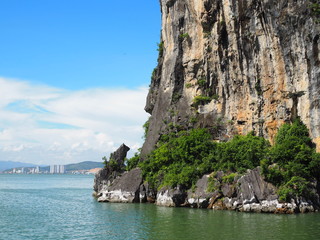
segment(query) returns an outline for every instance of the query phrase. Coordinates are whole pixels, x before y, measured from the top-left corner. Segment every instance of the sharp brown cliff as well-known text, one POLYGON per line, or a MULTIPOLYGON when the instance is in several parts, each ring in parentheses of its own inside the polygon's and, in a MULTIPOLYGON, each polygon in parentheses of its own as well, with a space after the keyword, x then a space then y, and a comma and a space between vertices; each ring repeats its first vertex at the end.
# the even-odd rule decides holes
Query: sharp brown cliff
POLYGON ((160 0, 162 15, 162 28, 158 64, 154 71, 145 109, 151 115, 146 140, 142 149, 142 156, 149 154, 162 134, 175 129, 186 129, 198 126, 208 128, 216 140, 226 140, 236 134, 245 134, 251 131, 272 141, 278 129, 284 122, 288 122, 298 115, 308 127, 312 138, 320 151, 320 67, 319 12, 314 12, 310 5, 318 1, 298 0, 160 0))

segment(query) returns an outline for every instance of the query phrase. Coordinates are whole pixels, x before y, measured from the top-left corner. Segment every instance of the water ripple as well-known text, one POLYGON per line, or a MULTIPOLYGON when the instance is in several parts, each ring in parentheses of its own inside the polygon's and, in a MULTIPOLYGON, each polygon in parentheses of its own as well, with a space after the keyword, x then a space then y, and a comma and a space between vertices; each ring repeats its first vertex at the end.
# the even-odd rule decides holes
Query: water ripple
POLYGON ((98 203, 91 197, 93 178, 86 176, 71 176, 65 175, 57 176, 36 175, 31 177, 26 175, 16 176, 0 175, 0 239, 17 240, 23 239, 42 240, 78 239, 83 240, 95 239, 120 240, 137 240, 221 239, 225 240, 232 239, 320 239, 320 214, 289 215, 257 214, 240 213, 227 211, 218 211, 194 209, 157 207, 151 204, 118 204, 98 203))

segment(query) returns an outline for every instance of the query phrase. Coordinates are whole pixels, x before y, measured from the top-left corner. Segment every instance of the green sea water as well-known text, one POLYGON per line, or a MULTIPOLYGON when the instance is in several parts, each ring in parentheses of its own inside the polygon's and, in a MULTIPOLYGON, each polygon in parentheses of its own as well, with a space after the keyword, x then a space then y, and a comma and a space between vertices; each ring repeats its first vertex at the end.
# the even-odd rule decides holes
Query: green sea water
POLYGON ((77 175, 0 175, 0 240, 33 239, 45 240, 50 239, 117 239, 121 240, 130 239, 170 240, 181 239, 281 239, 320 239, 320 213, 291 215, 258 214, 240 213, 229 211, 220 211, 180 208, 172 208, 158 207, 152 204, 120 204, 98 203, 92 196, 93 176, 77 175))

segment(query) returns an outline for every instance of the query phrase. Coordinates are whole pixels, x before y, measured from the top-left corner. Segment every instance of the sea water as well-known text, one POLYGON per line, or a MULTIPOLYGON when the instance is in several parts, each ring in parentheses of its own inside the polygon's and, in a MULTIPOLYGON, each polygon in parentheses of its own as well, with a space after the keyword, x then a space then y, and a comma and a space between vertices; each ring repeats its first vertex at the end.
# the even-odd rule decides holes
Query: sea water
POLYGON ((98 203, 92 196, 93 176, 79 175, 0 175, 0 240, 37 239, 41 240, 54 239, 117 239, 121 240, 130 239, 170 240, 181 239, 187 240, 210 239, 274 239, 320 239, 320 213, 290 215, 260 214, 240 213, 229 211, 216 211, 204 209, 174 208, 158 207, 152 204, 124 204, 98 203))

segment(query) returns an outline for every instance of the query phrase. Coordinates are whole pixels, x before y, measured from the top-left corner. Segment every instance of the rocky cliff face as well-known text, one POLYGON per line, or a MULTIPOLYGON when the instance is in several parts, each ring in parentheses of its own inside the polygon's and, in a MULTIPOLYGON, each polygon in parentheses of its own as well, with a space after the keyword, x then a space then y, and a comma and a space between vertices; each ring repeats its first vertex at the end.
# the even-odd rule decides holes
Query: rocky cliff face
MULTIPOLYGON (((285 122, 289 122, 298 116, 309 127, 311 136, 320 149, 320 50, 320 4, 318 0, 160 0, 162 15, 162 30, 158 64, 152 75, 152 80, 145 110, 151 114, 146 139, 141 152, 142 160, 155 146, 161 135, 168 132, 199 127, 207 128, 216 140, 227 140, 236 134, 245 134, 251 131, 272 141, 279 127, 285 122), (317 3, 317 12, 310 7, 310 3, 317 3)), ((185 206, 201 208, 226 209, 241 211, 289 213, 315 211, 320 209, 319 184, 315 181, 312 188, 314 195, 313 199, 307 199, 297 196, 289 202, 281 202, 277 193, 277 188, 264 180, 259 168, 248 170, 246 174, 236 176, 230 183, 223 180, 227 175, 221 171, 210 175, 204 175, 192 189, 185 189, 181 186, 174 188, 167 187, 157 190, 151 188, 144 182, 141 170, 137 168, 127 172, 114 171, 109 167, 96 174, 94 190, 99 201, 116 202, 153 202, 162 206, 185 206)), ((127 149, 122 150, 112 155, 121 170, 127 149)))
POLYGON ((225 140, 236 134, 245 134, 253 130, 259 135, 267 138, 272 141, 280 125, 299 115, 309 128, 312 137, 320 148, 320 60, 319 52, 320 46, 320 26, 317 14, 310 8, 311 0, 160 0, 162 13, 162 31, 159 52, 158 67, 153 71, 152 81, 145 109, 151 116, 146 140, 142 150, 142 156, 148 154, 153 148, 162 133, 173 130, 186 129, 197 126, 208 128, 217 140, 225 140))

